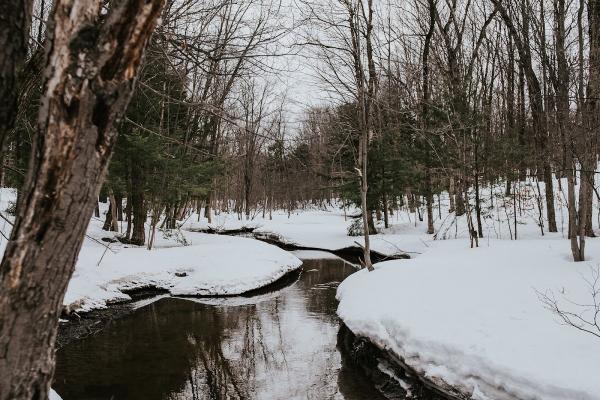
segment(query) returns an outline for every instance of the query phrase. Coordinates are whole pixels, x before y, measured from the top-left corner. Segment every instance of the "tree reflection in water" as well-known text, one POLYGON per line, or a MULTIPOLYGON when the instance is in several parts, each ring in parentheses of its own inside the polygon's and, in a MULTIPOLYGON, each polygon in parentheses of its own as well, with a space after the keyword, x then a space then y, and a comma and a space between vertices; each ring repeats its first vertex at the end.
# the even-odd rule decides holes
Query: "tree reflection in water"
POLYGON ((354 267, 340 260, 306 260, 302 274, 296 283, 277 292, 248 299, 235 298, 217 301, 218 305, 200 303, 216 301, 166 298, 137 311, 131 316, 118 320, 97 335, 71 344, 59 351, 55 387, 65 400, 108 399, 148 400, 159 399, 179 400, 198 399, 376 399, 380 398, 361 374, 347 366, 342 367, 340 354, 336 348, 336 336, 340 325, 336 315, 335 289, 340 281, 355 271, 354 267))

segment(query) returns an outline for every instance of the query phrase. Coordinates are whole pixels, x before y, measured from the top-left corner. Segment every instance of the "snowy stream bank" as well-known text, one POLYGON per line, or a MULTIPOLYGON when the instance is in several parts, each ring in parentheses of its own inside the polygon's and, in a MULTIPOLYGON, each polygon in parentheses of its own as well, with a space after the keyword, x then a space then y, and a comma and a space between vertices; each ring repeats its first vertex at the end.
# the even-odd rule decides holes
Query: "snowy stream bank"
POLYGON ((591 241, 589 248, 591 263, 574 263, 569 260, 568 248, 560 237, 540 240, 512 241, 491 241, 478 249, 469 249, 464 241, 439 241, 426 253, 412 260, 378 263, 373 273, 361 271, 346 279, 338 288, 338 315, 355 335, 366 338, 381 349, 392 354, 438 388, 458 390, 459 398, 483 400, 537 399, 542 400, 600 400, 600 380, 596 379, 600 364, 599 338, 562 324, 543 302, 544 294, 557 299, 560 308, 589 317, 589 307, 577 306, 592 302, 588 277, 600 258, 600 247, 597 240, 591 241))
POLYGON ((110 303, 132 300, 127 292, 150 288, 164 291, 177 296, 229 296, 242 294, 268 285, 280 279, 301 266, 301 261, 293 255, 274 246, 251 239, 194 233, 186 234, 191 245, 156 249, 151 251, 141 248, 130 248, 121 246, 109 251, 98 245, 84 246, 80 254, 75 272, 69 284, 64 301, 65 306, 71 311, 83 312, 106 307, 110 303))

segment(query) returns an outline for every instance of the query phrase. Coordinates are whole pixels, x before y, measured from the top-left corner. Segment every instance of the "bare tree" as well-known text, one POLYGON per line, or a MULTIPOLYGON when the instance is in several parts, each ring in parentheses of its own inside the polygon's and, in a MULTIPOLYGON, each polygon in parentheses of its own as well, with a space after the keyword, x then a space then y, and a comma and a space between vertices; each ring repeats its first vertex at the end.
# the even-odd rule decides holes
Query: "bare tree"
POLYGON ((600 268, 593 268, 589 278, 583 278, 587 287, 590 300, 586 303, 575 302, 561 295, 562 299, 557 297, 553 291, 537 292, 539 298, 546 308, 552 312, 564 324, 596 337, 600 339, 600 268))
POLYGON ((376 63, 375 45, 376 39, 374 21, 375 10, 373 0, 335 0, 320 7, 308 1, 304 2, 308 15, 307 19, 315 26, 324 29, 323 36, 308 34, 306 44, 320 51, 321 62, 327 67, 328 71, 321 71, 319 75, 328 86, 331 91, 336 92, 343 100, 349 97, 355 106, 358 125, 359 142, 356 169, 360 184, 360 189, 363 231, 364 231, 363 262, 365 267, 371 270, 372 266, 370 255, 370 231, 372 216, 367 202, 368 188, 368 154, 369 144, 373 136, 377 134, 376 127, 378 120, 377 113, 378 73, 376 63), (328 18, 326 8, 331 6, 334 10, 328 18))
POLYGON ((537 145, 538 157, 538 167, 542 172, 546 188, 546 208, 549 232, 557 232, 552 174, 550 159, 550 149, 548 143, 548 135, 547 122, 544 113, 544 98, 540 81, 535 71, 530 40, 530 21, 531 16, 525 2, 521 2, 521 12, 522 20, 520 33, 517 28, 514 17, 502 0, 492 0, 506 26, 519 54, 519 63, 526 77, 534 131, 537 145))

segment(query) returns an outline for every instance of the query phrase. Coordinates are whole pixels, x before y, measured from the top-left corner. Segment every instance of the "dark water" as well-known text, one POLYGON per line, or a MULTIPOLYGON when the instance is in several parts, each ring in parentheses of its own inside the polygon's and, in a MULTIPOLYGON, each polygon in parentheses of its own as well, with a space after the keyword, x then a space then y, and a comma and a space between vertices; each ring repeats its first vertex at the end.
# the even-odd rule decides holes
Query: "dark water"
POLYGON ((381 399, 365 377, 350 366, 342 365, 340 353, 336 347, 336 337, 339 327, 336 311, 335 291, 339 282, 356 270, 343 260, 323 260, 304 260, 304 270, 296 282, 280 290, 250 298, 233 298, 205 304, 185 299, 165 298, 138 310, 131 315, 118 320, 96 335, 70 344, 59 351, 54 387, 64 400, 108 399, 149 400, 158 399, 381 399))

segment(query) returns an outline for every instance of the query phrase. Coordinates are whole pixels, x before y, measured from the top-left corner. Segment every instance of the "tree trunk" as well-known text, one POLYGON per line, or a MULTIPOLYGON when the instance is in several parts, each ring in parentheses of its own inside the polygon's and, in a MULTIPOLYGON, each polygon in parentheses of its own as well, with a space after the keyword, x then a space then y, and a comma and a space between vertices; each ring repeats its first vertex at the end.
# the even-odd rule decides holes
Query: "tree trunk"
POLYGON ((112 216, 111 218, 112 212, 112 205, 110 202, 109 205, 107 212, 105 216, 105 220, 103 225, 102 230, 107 231, 109 231, 114 230, 110 228, 112 228, 112 216))
POLYGON ((126 218, 127 224, 125 238, 130 240, 132 228, 133 211, 132 204, 132 197, 130 193, 127 197, 127 202, 125 212, 126 210, 126 218))
POLYGON ((143 182, 143 171, 137 166, 133 166, 131 173, 132 193, 131 197, 132 203, 131 205, 133 217, 132 224, 132 231, 130 241, 133 245, 143 246, 145 243, 145 225, 147 218, 147 212, 144 199, 143 182))
MULTIPOLYGON (((480 195, 479 174, 476 166, 474 180, 475 178, 475 207, 477 224, 478 236, 479 238, 483 238, 483 233, 481 215, 481 204, 480 195)), ((476 163, 477 166, 477 160, 476 163)))
POLYGON ((122 204, 123 202, 123 198, 120 194, 119 196, 115 196, 115 200, 117 215, 117 221, 123 222, 123 208, 122 204))
POLYGON ((457 216, 461 216, 465 214, 466 210, 465 205, 465 199, 463 196, 463 194, 465 190, 464 183, 464 179, 463 179, 459 177, 457 180, 457 186, 455 194, 455 208, 456 214, 457 216))
POLYGON ((384 225, 386 229, 389 228, 389 208, 388 203, 387 194, 384 190, 382 202, 383 204, 384 225))
POLYGON ((370 254, 370 232, 373 225, 372 216, 368 208, 367 198, 368 188, 367 176, 368 138, 368 132, 363 132, 361 143, 361 175, 360 179, 361 183, 360 187, 362 215, 363 221, 364 240, 363 257, 364 266, 370 271, 373 269, 370 254))
MULTIPOLYGON (((244 180, 243 178, 244 186, 244 203, 245 207, 244 208, 246 219, 248 220, 250 219, 251 207, 252 177, 252 172, 250 167, 251 163, 247 162, 248 167, 244 171, 244 180)), ((248 158, 253 156, 247 155, 248 158)))
POLYGON ((416 211, 416 204, 414 196, 411 188, 407 188, 406 191, 407 200, 410 214, 411 213, 415 213, 416 211))
POLYGON ((568 165, 566 169, 568 188, 568 206, 569 224, 568 235, 570 240, 573 259, 575 262, 583 261, 580 246, 579 248, 578 235, 579 229, 578 229, 575 192, 575 179, 572 165, 568 165))
POLYGON ((450 213, 455 212, 455 183, 454 176, 450 176, 449 179, 449 186, 448 190, 449 196, 449 211, 450 213))
POLYGON ((106 231, 113 231, 118 232, 118 225, 116 209, 116 201, 112 189, 109 189, 109 207, 106 216, 104 224, 102 229, 106 231))
MULTIPOLYGON (((430 88, 429 57, 431 42, 435 29, 436 4, 434 0, 428 0, 429 18, 429 26, 425 37, 422 60, 422 82, 423 90, 422 115, 422 123, 424 134, 426 136, 429 126, 429 105, 431 94, 430 88)), ((427 234, 434 234, 433 211, 433 195, 431 173, 431 167, 427 164, 426 169, 425 186, 426 184, 427 221, 428 225, 427 230, 427 234)), ((427 150, 426 159, 429 164, 431 156, 427 150)))
POLYGON ((34 143, 29 171, 13 229, 0 268, 0 400, 47 400, 54 367, 54 345, 64 293, 73 271, 116 138, 114 124, 123 114, 129 101, 144 50, 162 8, 162 1, 126 0, 112 4, 101 27, 97 27, 102 1, 56 0, 48 29, 51 40, 47 55, 47 68, 37 134, 34 143))
POLYGON ((212 193, 210 192, 208 193, 204 214, 208 224, 211 224, 212 222, 211 202, 212 197, 212 193))
POLYGON ((118 222, 117 215, 117 205, 115 197, 113 192, 112 189, 109 189, 110 212, 111 224, 111 230, 117 232, 119 232, 118 222))
POLYGON ((368 224, 367 223, 368 228, 368 232, 370 235, 373 234, 377 234, 377 232, 374 221, 373 216, 373 212, 371 211, 369 211, 366 213, 368 224))
MULTIPOLYGON (((600 121, 600 9, 600 1, 588 1, 588 10, 589 44, 590 48, 588 70, 587 100, 585 106, 585 116, 586 124, 584 125, 586 129, 585 136, 585 149, 587 154, 585 167, 586 171, 587 192, 585 196, 585 200, 587 204, 588 210, 587 218, 585 222, 586 228, 586 235, 590 236, 594 236, 591 217, 592 217, 593 188, 595 172, 597 165, 597 158, 599 137, 600 121)), ((583 0, 581 6, 583 9, 583 0)))
POLYGON ((0 149, 4 148, 4 141, 9 131, 13 129, 16 119, 18 104, 18 84, 27 53, 33 0, 8 0, 0 2, 0 149))

